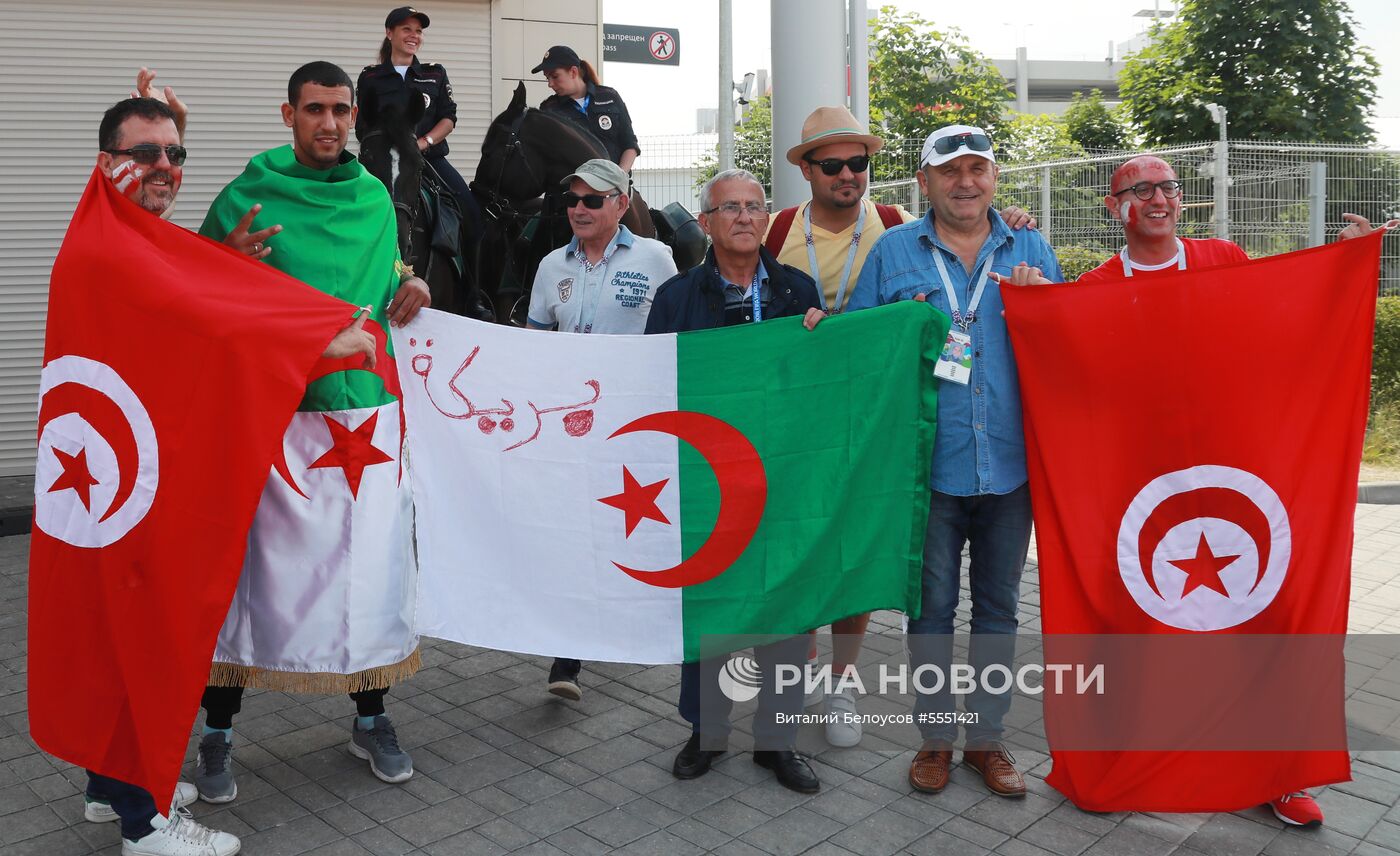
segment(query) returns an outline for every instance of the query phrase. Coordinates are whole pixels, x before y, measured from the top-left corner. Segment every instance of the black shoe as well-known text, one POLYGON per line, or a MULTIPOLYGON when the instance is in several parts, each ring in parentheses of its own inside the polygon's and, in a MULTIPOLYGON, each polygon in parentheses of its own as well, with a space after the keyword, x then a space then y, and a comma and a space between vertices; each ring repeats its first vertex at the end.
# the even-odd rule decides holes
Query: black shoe
POLYGON ((581 697, 581 689, 577 682, 581 666, 580 661, 572 659, 556 658, 553 662, 549 674, 547 690, 553 694, 572 701, 579 701, 581 697))
POLYGON ((753 761, 760 766, 774 771, 778 782, 785 787, 800 793, 816 793, 820 787, 819 781, 806 759, 792 750, 753 751, 753 761))
POLYGON ((700 745, 701 739, 699 733, 692 733, 691 737, 677 755, 673 764, 673 775, 679 779, 694 779, 709 771, 713 759, 724 754, 724 750, 701 750, 700 745))

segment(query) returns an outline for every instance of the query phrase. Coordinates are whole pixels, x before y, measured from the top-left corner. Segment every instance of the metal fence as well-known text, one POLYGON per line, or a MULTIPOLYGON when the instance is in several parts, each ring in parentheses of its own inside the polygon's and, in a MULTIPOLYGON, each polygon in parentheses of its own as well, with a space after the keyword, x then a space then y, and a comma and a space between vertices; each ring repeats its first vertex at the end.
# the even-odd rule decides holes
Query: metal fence
MULTIPOLYGON (((1016 204, 1032 212, 1057 252, 1067 275, 1075 275, 1107 258, 1122 245, 1121 225, 1109 218, 1103 202, 1115 166, 1135 154, 1157 154, 1172 163, 1184 185, 1180 234, 1189 237, 1227 236, 1255 258, 1314 246, 1333 238, 1344 225, 1342 212, 1358 213, 1377 223, 1400 215, 1400 151, 1336 144, 1233 142, 1185 145, 1142 151, 1099 152, 1072 159, 1037 162, 1002 162, 997 205, 1016 204)), ((644 138, 633 177, 652 207, 678 201, 693 211, 698 207, 698 184, 715 161, 716 136, 706 135, 644 138)), ((914 179, 923 140, 890 140, 872 159, 871 198, 886 204, 900 204, 919 216, 927 207, 914 179)), ((1400 295, 1400 241, 1386 241, 1379 288, 1383 295, 1400 295)), ((768 162, 767 151, 738 151, 738 159, 751 164, 768 162)))
MULTIPOLYGON (((1358 213, 1377 223, 1400 215, 1400 151, 1334 144, 1231 142, 1161 148, 1147 152, 1103 152, 1071 160, 1003 164, 999 179, 997 205, 1017 204, 1038 216, 1041 229, 1054 246, 1067 275, 1074 275, 1103 261, 1122 246, 1122 226, 1109 217, 1103 202, 1115 166, 1134 154, 1152 153, 1171 162, 1184 185, 1180 234, 1187 237, 1228 237, 1255 258, 1318 245, 1332 239, 1345 224, 1342 212, 1358 213)), ((926 205, 912 179, 872 183, 871 196, 881 202, 902 204, 921 215, 926 205)), ((1380 289, 1382 295, 1400 295, 1400 242, 1387 240, 1382 261, 1380 289)), ((908 147, 899 147, 899 157, 907 158, 908 147)))

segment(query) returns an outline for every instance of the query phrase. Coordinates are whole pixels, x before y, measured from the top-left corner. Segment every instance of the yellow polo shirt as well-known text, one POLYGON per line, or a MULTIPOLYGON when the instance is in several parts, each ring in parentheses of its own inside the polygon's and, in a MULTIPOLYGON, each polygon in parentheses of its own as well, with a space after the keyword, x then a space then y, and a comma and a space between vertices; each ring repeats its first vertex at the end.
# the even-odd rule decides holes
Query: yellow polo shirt
MULTIPOLYGON (((823 291, 827 308, 834 308, 855 224, 839 232, 830 232, 813 223, 813 236, 820 277, 818 287, 823 291)), ((843 302, 848 302, 870 249, 885 230, 874 204, 868 197, 861 201, 865 209, 864 231, 854 260, 843 302)), ((805 242, 804 225, 805 211, 810 202, 804 202, 798 207, 777 260, 812 275, 805 242)), ((916 219, 900 206, 895 206, 905 223, 916 219)))

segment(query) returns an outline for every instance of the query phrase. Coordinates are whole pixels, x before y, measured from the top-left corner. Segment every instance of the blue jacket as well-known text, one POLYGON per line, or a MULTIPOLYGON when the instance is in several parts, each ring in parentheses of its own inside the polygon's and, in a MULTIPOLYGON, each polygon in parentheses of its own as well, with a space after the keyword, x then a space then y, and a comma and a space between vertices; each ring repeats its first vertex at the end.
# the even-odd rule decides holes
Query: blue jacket
MULTIPOLYGON (((671 333, 725 327, 725 301, 722 282, 716 270, 712 247, 700 264, 669 279, 656 291, 645 329, 645 333, 671 333)), ((765 317, 773 318, 804 315, 807 309, 821 307, 812 278, 797 268, 779 263, 766 249, 760 248, 760 259, 768 275, 770 298, 765 317)))

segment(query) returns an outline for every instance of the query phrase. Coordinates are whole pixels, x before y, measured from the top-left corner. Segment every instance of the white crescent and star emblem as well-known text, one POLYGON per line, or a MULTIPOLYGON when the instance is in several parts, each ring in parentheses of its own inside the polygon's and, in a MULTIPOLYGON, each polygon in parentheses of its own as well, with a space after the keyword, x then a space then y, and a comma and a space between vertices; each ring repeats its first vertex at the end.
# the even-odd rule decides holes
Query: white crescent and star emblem
POLYGON ((1258 476, 1234 467, 1203 465, 1163 474, 1143 487, 1129 505, 1121 521, 1116 544, 1120 574, 1134 601, 1151 617, 1169 626, 1192 631, 1212 631, 1237 626, 1259 615, 1277 597, 1287 573, 1291 556, 1291 530, 1287 512, 1276 492, 1258 476))
POLYGON ((156 435, 150 416, 133 390, 109 365, 83 357, 67 354, 48 363, 42 371, 39 402, 40 426, 35 482, 35 524, 45 534, 76 547, 103 548, 120 540, 144 518, 153 503, 159 479, 159 456, 156 435))

